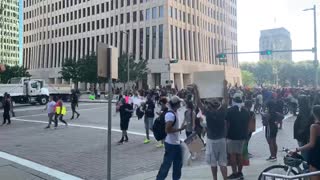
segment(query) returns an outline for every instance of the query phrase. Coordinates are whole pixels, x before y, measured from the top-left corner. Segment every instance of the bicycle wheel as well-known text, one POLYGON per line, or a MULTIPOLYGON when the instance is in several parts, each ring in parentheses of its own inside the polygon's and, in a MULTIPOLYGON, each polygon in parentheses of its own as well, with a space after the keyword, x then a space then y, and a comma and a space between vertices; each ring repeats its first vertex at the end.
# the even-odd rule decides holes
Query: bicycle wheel
MULTIPOLYGON (((281 178, 267 177, 263 178, 262 175, 262 173, 266 172, 274 174, 285 175, 286 175, 287 172, 289 167, 288 166, 280 165, 275 165, 271 166, 262 171, 260 175, 259 176, 258 180, 284 180, 281 178)), ((289 175, 297 175, 298 173, 293 169, 292 169, 289 175)), ((303 180, 301 179, 296 179, 299 180, 303 180)))

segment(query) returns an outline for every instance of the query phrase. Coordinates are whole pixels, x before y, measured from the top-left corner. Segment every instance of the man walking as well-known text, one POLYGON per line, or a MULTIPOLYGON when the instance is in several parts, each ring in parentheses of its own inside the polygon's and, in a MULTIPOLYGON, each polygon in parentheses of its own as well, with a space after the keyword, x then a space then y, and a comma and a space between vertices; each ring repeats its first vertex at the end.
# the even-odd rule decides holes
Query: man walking
POLYGON ((4 111, 3 116, 3 121, 2 125, 6 124, 7 123, 7 125, 11 124, 10 116, 9 112, 10 114, 10 107, 11 107, 10 103, 11 105, 10 100, 10 95, 8 94, 4 97, 3 106, 4 111), (7 121, 7 119, 8 120, 8 124, 7 121))
POLYGON ((45 129, 46 129, 50 128, 51 124, 51 123, 53 120, 53 118, 55 114, 55 107, 56 103, 57 102, 53 101, 53 97, 51 95, 49 98, 49 102, 47 104, 44 110, 47 110, 49 120, 47 128, 46 126, 45 129))
POLYGON ((193 85, 195 96, 196 104, 204 114, 206 116, 207 128, 206 154, 206 159, 207 163, 211 166, 212 175, 214 180, 217 180, 217 166, 219 165, 223 179, 227 180, 227 153, 226 134, 227 130, 226 129, 226 113, 229 101, 228 97, 227 80, 224 83, 224 104, 221 104, 219 100, 215 99, 208 102, 207 105, 202 104, 197 86, 193 85))
POLYGON ((78 107, 78 95, 77 95, 75 90, 70 91, 72 92, 71 97, 71 102, 72 116, 70 120, 73 120, 74 119, 74 115, 76 112, 77 116, 77 120, 79 118, 80 114, 76 111, 76 107, 78 107))
POLYGON ((172 164, 173 164, 172 179, 174 180, 178 180, 181 178, 182 160, 182 151, 179 138, 179 132, 180 132, 186 128, 185 124, 183 127, 179 128, 179 120, 177 112, 180 107, 180 104, 182 100, 177 96, 173 96, 169 102, 169 110, 165 115, 165 119, 166 125, 165 130, 167 134, 167 135, 165 139, 165 152, 162 165, 161 165, 160 169, 156 178, 156 180, 165 180, 167 176, 172 164))
POLYGON ((61 97, 58 97, 58 100, 56 104, 55 105, 55 127, 59 126, 58 125, 58 119, 62 122, 67 126, 68 126, 67 122, 63 120, 63 103, 61 97))
POLYGON ((149 133, 152 129, 153 125, 153 121, 155 116, 155 111, 154 113, 155 108, 155 104, 152 99, 152 97, 149 93, 147 96, 147 100, 145 104, 145 117, 144 121, 146 133, 146 139, 144 140, 144 144, 147 144, 151 142, 149 135, 149 133))

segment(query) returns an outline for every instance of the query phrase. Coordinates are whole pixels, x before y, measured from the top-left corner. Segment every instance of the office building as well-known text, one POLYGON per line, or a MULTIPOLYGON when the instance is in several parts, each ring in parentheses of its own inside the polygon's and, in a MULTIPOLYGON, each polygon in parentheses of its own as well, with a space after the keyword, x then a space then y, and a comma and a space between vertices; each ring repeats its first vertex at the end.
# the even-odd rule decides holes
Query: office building
MULTIPOLYGON (((290 33, 287 29, 283 28, 275 28, 277 29, 273 29, 263 30, 261 31, 260 40, 260 51, 271 50, 291 50, 292 48, 292 43, 290 33)), ((281 60, 292 61, 292 52, 272 52, 272 54, 270 55, 260 55, 260 60, 281 60)))
POLYGON ((0 3, 0 63, 2 64, 6 64, 11 66, 18 65, 19 63, 19 0, 1 0, 0 3))
MULTIPOLYGON (((96 42, 103 42, 118 48, 119 53, 128 52, 138 58, 148 59, 148 84, 151 88, 166 84, 170 78, 179 89, 192 82, 192 73, 196 71, 212 71, 223 70, 223 67, 215 57, 220 52, 237 52, 237 1, 209 0, 82 0, 44 0, 40 1, 30 0, 24 0, 24 42, 23 63, 33 76, 48 79, 50 83, 67 83, 60 78, 59 71, 65 58, 74 58, 78 59, 87 54, 96 51, 96 42), (179 59, 178 63, 170 65, 170 71, 167 64, 173 59, 179 59)), ((237 55, 228 55, 227 70, 227 79, 232 83, 241 83, 240 72, 237 55)))

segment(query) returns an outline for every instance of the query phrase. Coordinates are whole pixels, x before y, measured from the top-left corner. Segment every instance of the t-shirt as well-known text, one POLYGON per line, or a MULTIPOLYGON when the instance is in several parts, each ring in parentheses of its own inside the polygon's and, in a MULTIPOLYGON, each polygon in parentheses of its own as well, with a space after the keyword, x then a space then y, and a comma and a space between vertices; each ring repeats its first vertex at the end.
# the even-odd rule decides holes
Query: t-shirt
MULTIPOLYGON (((176 133, 167 133, 167 135, 165 139, 165 142, 169 144, 177 145, 180 144, 179 137, 179 132, 174 132, 176 133)), ((178 129, 179 127, 179 121, 178 117, 176 113, 168 112, 165 115, 165 120, 166 124, 168 122, 174 122, 175 118, 176 120, 176 121, 173 127, 173 128, 178 129)))
POLYGON ((206 117, 207 127, 207 137, 212 140, 216 140, 218 139, 225 138, 226 134, 226 128, 225 124, 226 116, 226 110, 223 108, 221 108, 215 111, 206 111, 204 112, 206 117))
POLYGON ((150 117, 151 118, 155 117, 154 108, 155 110, 155 105, 153 101, 152 100, 148 100, 146 103, 146 107, 145 112, 146 117, 150 117))
POLYGON ((56 103, 53 101, 49 101, 51 102, 48 102, 47 106, 47 110, 48 114, 56 112, 55 111, 55 107, 56 103))
POLYGON ((227 114, 226 119, 229 126, 228 127, 228 131, 227 138, 233 140, 243 140, 247 139, 248 133, 248 124, 250 119, 250 115, 248 111, 243 108, 239 111, 239 108, 236 106, 232 106, 234 107, 229 108, 227 114))

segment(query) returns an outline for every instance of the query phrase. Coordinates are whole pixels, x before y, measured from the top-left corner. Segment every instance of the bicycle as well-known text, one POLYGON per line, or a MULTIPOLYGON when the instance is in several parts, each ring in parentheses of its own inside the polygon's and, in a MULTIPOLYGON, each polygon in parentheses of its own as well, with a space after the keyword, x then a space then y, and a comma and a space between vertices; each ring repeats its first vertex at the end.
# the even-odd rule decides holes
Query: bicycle
MULTIPOLYGON (((262 174, 266 172, 275 174, 284 175, 288 175, 286 176, 292 175, 296 175, 303 174, 308 172, 308 169, 303 168, 306 167, 308 167, 308 165, 306 161, 304 160, 302 156, 296 153, 292 154, 291 153, 288 149, 283 148, 283 150, 282 151, 286 153, 286 156, 284 158, 284 165, 278 164, 280 165, 273 165, 263 170, 260 174, 258 180, 283 180, 282 178, 266 177, 264 177, 263 179, 262 174)), ((309 180, 309 178, 300 178, 297 180, 309 180)))

